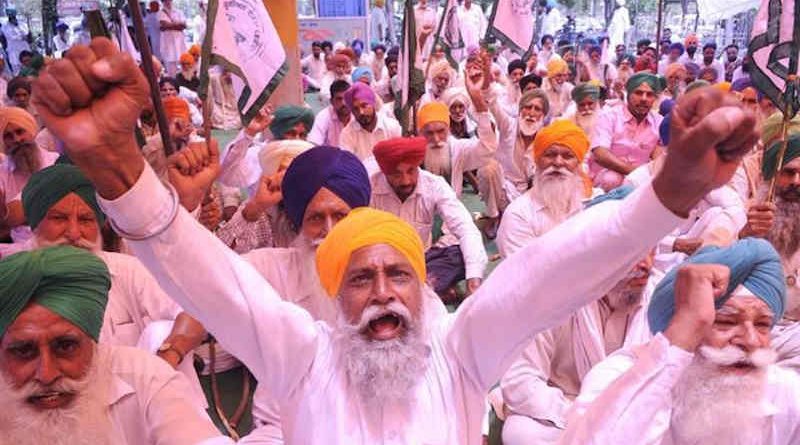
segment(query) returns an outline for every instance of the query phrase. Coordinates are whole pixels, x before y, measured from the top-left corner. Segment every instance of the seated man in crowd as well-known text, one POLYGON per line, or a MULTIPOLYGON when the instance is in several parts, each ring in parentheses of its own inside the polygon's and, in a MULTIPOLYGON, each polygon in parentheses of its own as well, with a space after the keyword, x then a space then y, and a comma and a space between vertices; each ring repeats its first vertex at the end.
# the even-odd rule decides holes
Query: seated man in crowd
POLYGON ((776 354, 770 343, 770 330, 783 315, 785 307, 785 284, 779 256, 767 241, 750 238, 724 249, 709 247, 669 273, 656 287, 648 309, 648 323, 655 337, 646 344, 623 349, 594 367, 584 379, 580 393, 567 417, 567 429, 560 444, 614 444, 631 443, 653 445, 666 442, 680 444, 793 444, 800 440, 800 377, 793 371, 774 365, 776 354))
POLYGON ((590 172, 594 185, 608 191, 621 185, 624 177, 637 167, 649 161, 659 139, 659 127, 662 117, 653 110, 653 105, 665 86, 662 77, 644 72, 639 72, 629 78, 626 84, 627 105, 605 109, 598 115, 595 128, 590 137, 591 143, 590 172))
POLYGON ((531 242, 582 209, 584 199, 588 198, 587 189, 582 164, 589 145, 588 139, 580 128, 566 120, 559 120, 539 131, 532 145, 533 154, 536 170, 532 188, 513 201, 506 210, 498 231, 497 244, 500 254, 506 258, 523 248, 531 242))
POLYGON ((621 347, 646 343, 649 338, 642 302, 652 263, 652 254, 638 264, 603 297, 580 309, 571 316, 568 322, 539 334, 503 376, 501 386, 505 418, 502 431, 503 445, 556 444, 566 426, 566 415, 572 402, 579 394, 584 377, 596 365, 621 347))
POLYGON ((351 120, 351 112, 345 100, 345 94, 351 85, 344 81, 338 80, 331 84, 330 89, 331 100, 330 105, 321 110, 316 116, 314 120, 313 126, 308 135, 308 140, 314 144, 319 145, 340 146, 340 136, 343 130, 351 120))
MULTIPOLYGON (((699 90, 679 103, 667 163, 650 186, 639 188, 624 200, 586 210, 511 259, 502 263, 476 293, 452 315, 430 312, 429 301, 423 298, 425 275, 423 245, 415 230, 394 215, 372 209, 355 210, 334 226, 319 247, 316 261, 322 286, 337 304, 337 324, 315 323, 307 313, 280 299, 264 278, 181 209, 173 192, 163 186, 138 153, 132 129, 147 97, 147 83, 129 55, 118 53, 111 41, 97 38, 92 44, 102 56, 95 62, 67 59, 46 67, 35 86, 56 85, 65 96, 34 96, 47 125, 64 143, 70 156, 95 183, 102 205, 117 229, 175 299, 248 366, 281 406, 282 426, 287 443, 371 443, 387 441, 477 444, 486 393, 535 334, 564 322, 571 313, 604 294, 709 191, 729 181, 741 157, 756 138, 752 115, 726 102, 720 92, 699 90), (77 91, 92 91, 83 79, 52 68, 88 72, 100 87, 87 104, 77 91), (534 252, 549 260, 532 269, 527 258, 534 252), (615 261, 586 261, 604 254, 615 261), (85 132, 69 131, 79 122, 85 132), (103 119, 113 111, 114 120, 103 119)), ((218 148, 211 140, 207 154, 171 182, 176 189, 209 187, 218 170, 218 148)))
POLYGON ((110 272, 101 259, 84 250, 69 246, 57 246, 13 255, 0 261, 0 395, 4 408, 0 414, 3 442, 21 445, 64 444, 204 444, 233 444, 230 439, 220 435, 203 410, 190 402, 186 395, 192 391, 185 378, 161 360, 135 348, 98 344, 111 282, 110 272))
POLYGON ((456 283, 465 279, 467 295, 474 293, 482 282, 487 259, 482 237, 466 207, 458 199, 452 189, 442 177, 420 169, 427 146, 425 138, 396 138, 380 142, 375 146, 374 155, 381 171, 372 174, 370 179, 372 190, 371 207, 393 213, 414 227, 424 244, 426 251, 426 265, 428 272, 428 282, 447 303, 455 303, 451 290, 456 283), (432 237, 435 216, 442 218, 445 235, 434 244, 432 237))
POLYGON ((572 91, 571 95, 573 102, 562 117, 564 119, 569 120, 582 129, 586 135, 591 135, 594 130, 601 107, 600 105, 601 91, 600 87, 596 84, 591 82, 585 82, 577 85, 572 91))
POLYGON ((574 86, 568 80, 570 71, 567 63, 562 58, 552 58, 547 65, 547 78, 543 80, 542 88, 547 95, 550 108, 550 112, 549 116, 552 118, 558 118, 564 113, 571 99, 571 92, 574 86))
POLYGON ((365 84, 358 82, 351 86, 344 95, 345 103, 353 117, 342 130, 339 140, 339 145, 342 149, 352 152, 362 161, 372 155, 372 149, 379 141, 395 137, 400 137, 402 132, 398 121, 376 111, 377 98, 373 90, 365 84))

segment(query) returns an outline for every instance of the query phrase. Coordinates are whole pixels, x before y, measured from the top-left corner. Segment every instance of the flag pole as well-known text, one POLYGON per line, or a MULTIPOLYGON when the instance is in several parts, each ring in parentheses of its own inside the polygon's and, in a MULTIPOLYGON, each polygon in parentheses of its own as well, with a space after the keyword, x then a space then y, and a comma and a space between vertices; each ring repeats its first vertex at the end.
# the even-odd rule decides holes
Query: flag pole
MULTIPOLYGON (((766 199, 766 203, 772 203, 774 199, 774 195, 777 178, 783 167, 783 159, 788 148, 788 130, 789 124, 793 116, 792 104, 793 102, 789 96, 792 94, 787 94, 787 98, 783 112, 783 118, 781 126, 781 144, 777 156, 777 160, 773 174, 770 180, 768 192, 766 199)), ((796 87, 797 77, 791 74, 787 76, 786 88, 788 93, 793 93, 796 87)))
POLYGON ((158 83, 154 72, 151 48, 145 32, 142 14, 137 0, 128 0, 128 4, 132 19, 136 38, 142 58, 142 63, 145 76, 149 82, 151 98, 156 116, 163 146, 166 156, 170 156, 174 151, 170 136, 168 124, 161 99, 158 83))

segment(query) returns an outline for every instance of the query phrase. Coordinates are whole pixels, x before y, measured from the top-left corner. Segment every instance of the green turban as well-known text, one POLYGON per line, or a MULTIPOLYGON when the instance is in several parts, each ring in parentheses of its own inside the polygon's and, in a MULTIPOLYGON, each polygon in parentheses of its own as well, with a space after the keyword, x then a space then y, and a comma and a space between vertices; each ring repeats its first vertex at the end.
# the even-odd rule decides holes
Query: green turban
POLYGON ((696 89, 711 86, 711 85, 712 84, 705 80, 700 79, 692 82, 688 85, 684 93, 688 93, 696 89))
POLYGON ((666 87, 666 80, 661 76, 642 71, 634 74, 629 78, 626 84, 626 92, 630 94, 641 85, 647 83, 655 93, 661 93, 666 87))
POLYGON ((274 118, 270 126, 270 130, 276 139, 284 139, 284 134, 299 123, 303 123, 307 131, 310 131, 314 122, 314 112, 309 108, 291 105, 285 105, 277 108, 274 114, 274 118))
POLYGON ((577 103, 581 101, 587 97, 591 97, 595 101, 599 101, 601 92, 599 85, 591 82, 585 82, 577 85, 572 91, 571 96, 573 100, 577 103))
POLYGON ((29 303, 35 303, 44 307, 59 315, 75 325, 96 341, 98 340, 111 282, 109 271, 104 262, 95 255, 85 250, 69 246, 57 246, 14 254, 0 261, 0 336, 4 335, 7 329, 29 303))
MULTIPOLYGON (((775 170, 782 141, 778 140, 769 149, 765 151, 762 163, 762 175, 765 180, 770 180, 774 176, 775 170)), ((796 133, 789 136, 787 148, 783 157, 783 164, 784 166, 796 158, 800 157, 800 133, 796 133)))
POLYGON ((22 191, 22 202, 27 222, 32 229, 36 228, 45 216, 50 208, 70 193, 75 193, 94 211, 99 225, 104 225, 105 217, 97 202, 95 188, 76 166, 68 164, 55 164, 33 174, 22 191))

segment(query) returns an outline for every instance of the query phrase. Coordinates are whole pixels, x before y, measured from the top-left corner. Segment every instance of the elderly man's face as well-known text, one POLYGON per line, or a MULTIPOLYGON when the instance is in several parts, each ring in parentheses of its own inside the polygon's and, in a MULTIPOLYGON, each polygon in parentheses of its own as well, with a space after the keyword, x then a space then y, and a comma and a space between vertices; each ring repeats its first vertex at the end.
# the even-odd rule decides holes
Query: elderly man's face
POLYGON ((417 165, 405 163, 399 163, 393 171, 384 173, 387 181, 397 196, 401 201, 405 201, 414 191, 416 188, 419 176, 419 169, 417 165))
POLYGON ((160 94, 162 99, 173 97, 177 97, 178 91, 176 87, 172 84, 168 82, 164 82, 160 87, 160 94))
POLYGON ((545 114, 545 108, 544 101, 540 98, 534 98, 529 102, 520 106, 518 126, 520 133, 524 136, 533 136, 541 128, 545 114))
POLYGON ((784 165, 783 165, 776 182, 778 196, 779 195, 783 200, 795 203, 800 201, 800 158, 796 158, 784 165))
POLYGON ((69 245, 94 251, 99 251, 102 247, 100 240, 100 229, 94 211, 76 193, 70 193, 55 204, 50 208, 35 230, 37 242, 40 246, 61 245, 69 245))
MULTIPOLYGON (((90 367, 94 351, 94 343, 91 338, 73 324, 46 308, 34 303, 26 307, 8 328, 0 341, 0 370, 4 376, 15 389, 27 388, 26 398, 22 401, 35 410, 46 410, 64 408, 70 405, 78 394, 70 389, 64 380, 79 380, 85 376, 90 367)), ((4 409, 16 409, 11 406, 4 409)))
POLYGON ((18 150, 23 149, 27 149, 31 150, 35 148, 34 135, 24 128, 13 123, 8 123, 3 132, 3 141, 7 155, 15 155, 18 150))
POLYGON ((368 127, 372 125, 377 118, 374 105, 366 101, 355 98, 353 100, 352 113, 357 122, 363 127, 368 127))
POLYGON ((449 107, 451 122, 463 122, 466 117, 466 107, 462 102, 458 101, 454 101, 449 107))
POLYGON ((650 86, 648 83, 642 83, 631 92, 628 97, 628 107, 630 112, 638 119, 643 119, 652 108, 654 103, 658 96, 650 86))
POLYGON ((678 87, 681 83, 685 81, 686 76, 686 72, 682 70, 675 70, 675 72, 671 73, 667 78, 668 87, 672 90, 678 87))
POLYGON ((433 83, 437 91, 443 91, 449 86, 450 80, 450 75, 447 73, 441 73, 436 75, 433 79, 433 83))
POLYGON ((349 61, 345 61, 334 64, 333 69, 336 76, 341 77, 349 74, 351 70, 351 66, 349 61))
POLYGON ((537 171, 543 172, 552 167, 557 170, 552 170, 552 174, 560 174, 560 170, 566 170, 571 173, 576 173, 580 164, 578 159, 572 150, 567 147, 560 144, 553 144, 545 150, 545 151, 535 162, 537 171))
POLYGON ((325 238, 333 226, 349 214, 351 208, 347 203, 334 193, 323 187, 316 193, 307 206, 304 213, 301 229, 301 233, 310 241, 313 247, 317 247, 321 241, 325 238))
POLYGON ((585 97, 580 101, 576 104, 578 109, 578 113, 583 116, 587 116, 592 114, 597 110, 598 101, 591 97, 585 97))
POLYGON ((564 84, 567 80, 569 75, 568 71, 563 71, 552 76, 551 79, 553 80, 556 85, 560 86, 564 84))
POLYGON ((360 333, 371 340, 378 341, 390 340, 405 335, 414 321, 418 320, 421 314, 422 283, 407 258, 390 245, 378 244, 364 247, 353 252, 343 277, 339 292, 344 316, 348 323, 354 324, 365 321, 365 325, 360 333), (375 314, 367 320, 362 320, 362 314, 369 310, 375 314))
POLYGON ((443 122, 431 122, 422 127, 422 135, 426 140, 429 148, 443 148, 450 134, 449 127, 443 122))
POLYGON ((282 139, 287 140, 306 140, 308 131, 304 123, 297 123, 287 131, 283 134, 282 139))
POLYGON ((30 97, 30 93, 27 89, 23 88, 17 88, 13 93, 11 98, 17 107, 27 109, 29 103, 30 97))
MULTIPOLYGON (((702 344, 718 349, 733 346, 749 354, 758 349, 769 348, 770 344, 770 333, 772 325, 773 313, 764 301, 754 296, 736 296, 731 298, 721 307, 716 312, 716 316, 712 327, 707 333, 702 344)), ((727 367, 732 371, 739 369, 743 371, 752 370, 752 366, 748 366, 744 363, 732 363, 727 367)))

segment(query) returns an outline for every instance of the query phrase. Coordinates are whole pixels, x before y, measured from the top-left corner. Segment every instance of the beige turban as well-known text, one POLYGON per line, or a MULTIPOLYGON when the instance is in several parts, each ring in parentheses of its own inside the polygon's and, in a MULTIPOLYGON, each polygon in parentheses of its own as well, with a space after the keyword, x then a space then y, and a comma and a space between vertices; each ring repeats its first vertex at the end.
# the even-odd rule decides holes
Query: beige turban
POLYGON ((259 160, 262 170, 262 175, 272 175, 277 173, 283 163, 287 164, 296 157, 314 146, 312 143, 301 140, 275 140, 267 144, 259 153, 259 160))

